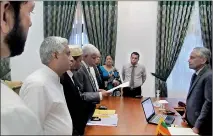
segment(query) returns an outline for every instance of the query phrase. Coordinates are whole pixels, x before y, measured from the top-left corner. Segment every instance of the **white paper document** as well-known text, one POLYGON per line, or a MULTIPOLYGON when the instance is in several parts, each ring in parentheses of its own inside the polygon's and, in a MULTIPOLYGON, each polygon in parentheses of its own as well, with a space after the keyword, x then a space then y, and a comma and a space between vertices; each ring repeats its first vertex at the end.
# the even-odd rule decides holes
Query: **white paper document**
POLYGON ((118 117, 117 114, 112 114, 114 115, 109 115, 109 117, 101 118, 101 121, 88 121, 87 125, 91 125, 106 126, 117 126, 118 121, 118 117))
POLYGON ((165 100, 164 100, 159 100, 158 102, 162 104, 165 104, 169 102, 165 100))
POLYGON ((129 81, 127 82, 126 82, 122 84, 120 84, 120 85, 109 90, 106 92, 110 92, 110 93, 119 88, 126 87, 130 86, 129 85, 129 81))
POLYGON ((194 133, 192 129, 191 128, 187 128, 175 127, 168 127, 169 131, 171 135, 197 135, 199 134, 194 133))

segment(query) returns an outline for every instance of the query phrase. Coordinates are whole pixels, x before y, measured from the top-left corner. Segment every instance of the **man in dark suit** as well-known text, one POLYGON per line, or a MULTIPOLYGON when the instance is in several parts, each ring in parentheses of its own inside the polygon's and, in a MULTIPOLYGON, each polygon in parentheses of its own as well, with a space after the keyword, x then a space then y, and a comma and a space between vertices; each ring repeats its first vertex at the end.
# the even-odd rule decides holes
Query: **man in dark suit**
POLYGON ((74 77, 79 81, 77 82, 80 89, 82 99, 85 101, 86 105, 86 112, 88 116, 88 120, 91 119, 96 107, 96 104, 100 103, 104 96, 108 96, 109 94, 108 92, 102 89, 99 89, 99 88, 95 74, 94 67, 96 66, 95 62, 99 51, 94 45, 89 44, 82 46, 83 54, 83 61, 82 61, 80 69, 75 73, 74 72, 74 77))
POLYGON ((84 131, 86 126, 87 120, 87 116, 85 113, 85 107, 84 102, 81 98, 78 86, 76 84, 76 80, 73 76, 73 72, 80 68, 80 64, 82 59, 82 49, 79 47, 74 46, 70 46, 70 51, 73 58, 71 59, 72 63, 71 66, 71 70, 68 71, 61 76, 60 81, 63 86, 65 98, 66 100, 67 106, 71 115, 71 116, 73 123, 73 135, 84 135, 84 131))
POLYGON ((210 51, 206 48, 202 47, 196 47, 192 52, 189 59, 189 68, 195 70, 195 72, 192 77, 190 86, 186 102, 186 111, 183 117, 187 122, 189 126, 191 126, 194 132, 203 135, 211 135, 212 133, 212 72, 209 66, 208 66, 210 59, 211 55, 210 51))

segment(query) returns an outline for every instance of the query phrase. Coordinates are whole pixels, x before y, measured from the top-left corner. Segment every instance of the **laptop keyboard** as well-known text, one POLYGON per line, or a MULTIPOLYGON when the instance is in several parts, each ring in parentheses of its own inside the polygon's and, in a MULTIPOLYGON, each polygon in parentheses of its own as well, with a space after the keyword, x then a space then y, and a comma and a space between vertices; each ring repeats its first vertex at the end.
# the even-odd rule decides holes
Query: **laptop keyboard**
POLYGON ((167 116, 168 115, 164 115, 160 114, 159 115, 155 115, 151 120, 151 122, 156 123, 158 123, 161 117, 165 120, 167 116))

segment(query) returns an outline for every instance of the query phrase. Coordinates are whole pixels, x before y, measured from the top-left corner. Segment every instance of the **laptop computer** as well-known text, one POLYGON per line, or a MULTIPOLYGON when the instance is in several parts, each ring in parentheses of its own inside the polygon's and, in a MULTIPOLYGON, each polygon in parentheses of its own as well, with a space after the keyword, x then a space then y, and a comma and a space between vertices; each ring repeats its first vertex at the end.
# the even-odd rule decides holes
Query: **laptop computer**
POLYGON ((170 115, 166 115, 156 114, 154 108, 150 97, 141 102, 145 116, 146 120, 148 123, 157 125, 161 117, 162 117, 167 125, 171 125, 174 122, 175 118, 174 116, 170 115))

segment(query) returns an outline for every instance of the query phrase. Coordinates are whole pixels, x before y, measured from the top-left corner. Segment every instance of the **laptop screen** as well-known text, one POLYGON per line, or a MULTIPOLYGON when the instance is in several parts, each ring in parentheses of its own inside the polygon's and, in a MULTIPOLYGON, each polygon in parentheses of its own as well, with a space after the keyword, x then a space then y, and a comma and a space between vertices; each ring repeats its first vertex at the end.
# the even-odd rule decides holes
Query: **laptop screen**
POLYGON ((153 107, 152 102, 150 98, 146 99, 146 100, 142 102, 143 109, 146 117, 146 119, 148 119, 154 114, 155 114, 154 108, 153 107))

